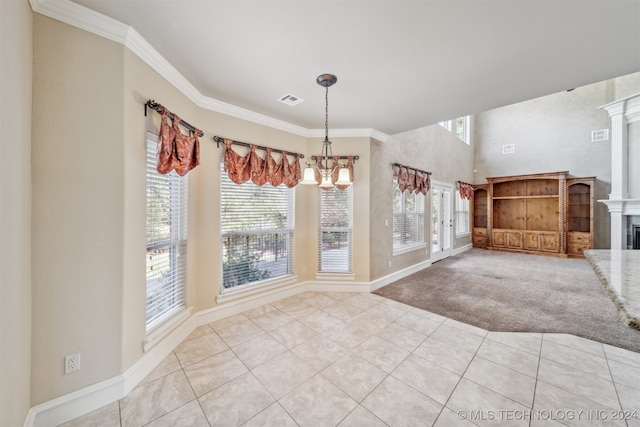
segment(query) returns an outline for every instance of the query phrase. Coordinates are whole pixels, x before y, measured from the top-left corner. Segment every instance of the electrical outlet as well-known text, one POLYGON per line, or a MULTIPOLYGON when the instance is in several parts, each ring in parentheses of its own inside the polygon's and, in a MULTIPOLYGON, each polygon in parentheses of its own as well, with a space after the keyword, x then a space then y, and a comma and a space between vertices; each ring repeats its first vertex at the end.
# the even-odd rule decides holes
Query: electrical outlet
POLYGON ((68 374, 74 371, 80 370, 80 353, 76 353, 76 354, 69 355, 65 357, 65 374, 68 374))
POLYGON ((391 268, 391 262, 389 259, 388 263, 388 267, 391 268))

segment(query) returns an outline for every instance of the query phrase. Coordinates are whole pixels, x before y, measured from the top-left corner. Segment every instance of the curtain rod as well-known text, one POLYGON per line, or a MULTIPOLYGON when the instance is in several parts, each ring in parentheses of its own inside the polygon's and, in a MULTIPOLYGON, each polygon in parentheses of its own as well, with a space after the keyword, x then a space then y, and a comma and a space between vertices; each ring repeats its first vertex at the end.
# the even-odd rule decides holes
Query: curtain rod
MULTIPOLYGON (((250 148, 251 145, 255 145, 257 149, 265 150, 266 152, 267 147, 248 143, 239 141, 231 140, 233 144, 242 146, 250 148)), ((216 135, 212 138, 214 142, 216 142, 218 149, 221 143, 224 143, 225 138, 220 137, 216 135)), ((305 156, 302 154, 287 151, 287 155, 295 156, 299 155, 301 159, 305 156)), ((274 152, 282 154, 284 150, 273 148, 270 149, 274 152)))
POLYGON ((354 161, 359 159, 359 155, 348 156, 344 155, 340 156, 318 156, 314 155, 310 158, 312 158, 312 160, 324 160, 325 158, 329 159, 333 159, 337 157, 341 160, 348 160, 349 157, 352 157, 354 161))
MULTIPOLYGON (((148 100, 145 106, 145 116, 147 116, 147 107, 151 108, 161 114, 164 107, 160 104, 152 100, 148 100)), ((181 119, 179 124, 191 131, 195 133, 196 128, 188 123, 181 119)), ((168 116, 172 121, 175 116, 172 112, 169 112, 168 116)), ((204 132, 200 130, 198 137, 204 136, 204 132)))
POLYGON ((404 165, 397 163, 392 163, 392 168, 397 166, 398 167, 404 167, 419 172, 429 175, 433 174, 432 173, 427 171, 422 170, 409 166, 404 165))

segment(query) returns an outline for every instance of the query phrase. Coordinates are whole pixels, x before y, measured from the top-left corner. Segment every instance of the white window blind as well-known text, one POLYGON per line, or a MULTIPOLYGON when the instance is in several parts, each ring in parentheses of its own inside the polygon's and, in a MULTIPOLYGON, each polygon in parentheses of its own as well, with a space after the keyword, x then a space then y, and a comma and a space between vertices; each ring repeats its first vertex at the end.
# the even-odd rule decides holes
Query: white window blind
POLYGON ((180 177, 173 171, 165 176, 157 172, 156 161, 157 135, 147 134, 147 199, 146 232, 147 251, 146 260, 146 327, 147 333, 185 306, 187 235, 187 177, 180 177))
POLYGON ((412 246, 424 244, 424 229, 425 215, 424 211, 425 201, 425 197, 422 193, 416 194, 408 191, 400 192, 396 178, 394 178, 393 185, 393 250, 398 251, 412 246))
POLYGON ((459 191, 456 191, 456 202, 455 206, 456 222, 456 235, 466 234, 470 233, 470 211, 469 200, 461 198, 459 191))
POLYGON ((352 227, 353 205, 353 194, 352 185, 344 190, 340 190, 335 187, 328 191, 320 190, 320 203, 319 252, 318 267, 319 272, 352 273, 352 227))
POLYGON ((275 187, 269 184, 258 186, 249 181, 242 184, 236 184, 230 181, 222 163, 220 167, 221 181, 221 233, 223 258, 222 274, 222 290, 255 284, 264 280, 291 274, 293 270, 293 190, 283 185, 275 187))

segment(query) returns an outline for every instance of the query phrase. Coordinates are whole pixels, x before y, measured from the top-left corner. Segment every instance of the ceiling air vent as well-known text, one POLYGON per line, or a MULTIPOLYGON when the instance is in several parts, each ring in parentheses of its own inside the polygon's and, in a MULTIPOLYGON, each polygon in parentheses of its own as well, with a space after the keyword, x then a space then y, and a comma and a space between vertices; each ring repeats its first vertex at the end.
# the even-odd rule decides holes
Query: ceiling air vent
POLYGON ((279 101, 285 104, 290 106, 294 106, 304 101, 303 100, 303 99, 294 95, 289 93, 279 98, 279 101))
POLYGON ((506 144, 508 145, 503 145, 502 149, 502 153, 505 154, 510 154, 515 152, 515 145, 513 144, 506 144))
POLYGON ((594 142, 605 141, 609 140, 609 129, 599 129, 601 130, 596 130, 592 131, 591 136, 591 141, 594 142))

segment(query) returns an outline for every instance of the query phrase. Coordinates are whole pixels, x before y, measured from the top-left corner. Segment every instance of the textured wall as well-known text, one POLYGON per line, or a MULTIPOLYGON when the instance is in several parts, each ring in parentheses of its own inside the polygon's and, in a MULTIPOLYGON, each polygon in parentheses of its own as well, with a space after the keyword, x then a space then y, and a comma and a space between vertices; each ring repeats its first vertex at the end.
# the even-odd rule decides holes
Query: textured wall
MULTIPOLYGON (((392 255, 392 191, 393 171, 391 164, 395 162, 432 172, 432 180, 450 184, 454 187, 457 180, 473 183, 473 161, 474 144, 468 145, 458 139, 448 131, 439 125, 433 125, 389 137, 385 143, 373 140, 371 147, 371 176, 370 227, 371 241, 370 248, 371 256, 370 260, 371 278, 373 280, 414 265, 430 258, 430 246, 427 242, 427 250, 417 250, 396 256, 392 255), (389 226, 384 226, 387 219, 389 226)), ((425 221, 426 239, 429 243, 430 227, 430 203, 427 197, 425 221)), ((453 240, 453 249, 471 243, 471 236, 453 240)))
MULTIPOLYGON (((475 155, 476 183, 486 182, 485 178, 500 176, 561 171, 567 171, 575 177, 596 176, 595 200, 607 198, 610 190, 611 160, 610 141, 591 142, 591 131, 611 128, 608 113, 597 108, 622 96, 628 96, 634 89, 638 92, 638 73, 611 80, 577 88, 569 92, 563 92, 477 114, 475 133, 477 145, 475 155), (502 147, 506 144, 515 144, 515 153, 502 155, 502 147)), ((594 202, 594 247, 607 248, 610 244, 610 230, 608 210, 603 203, 594 202)))

